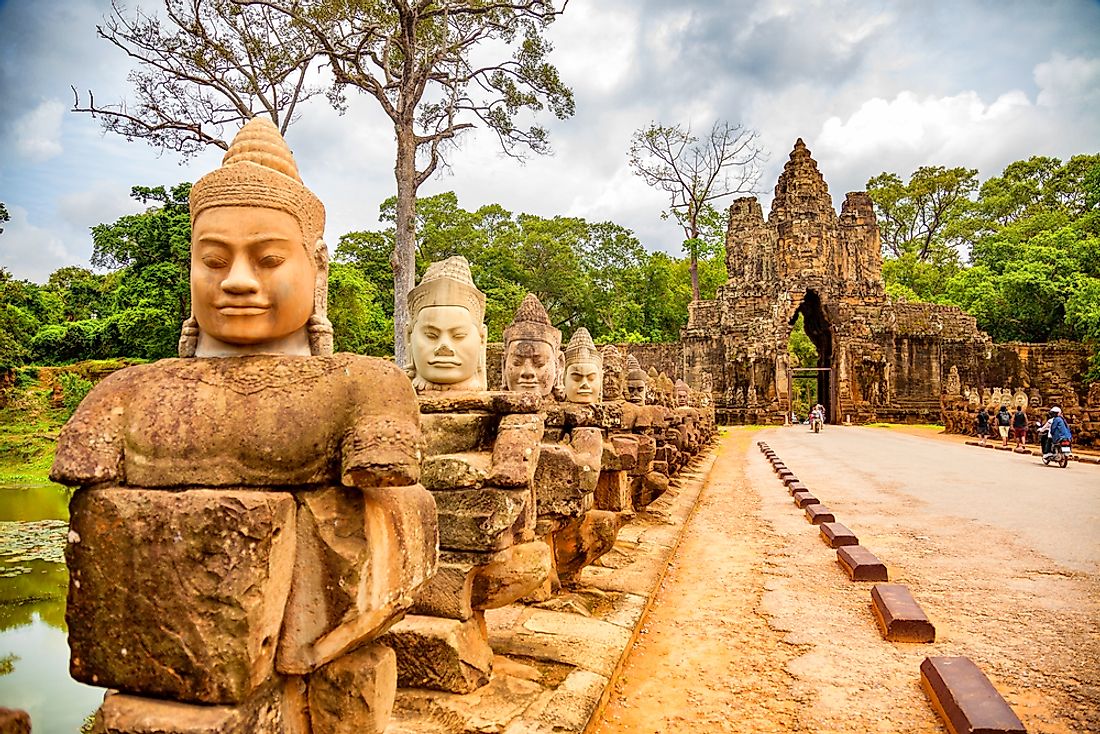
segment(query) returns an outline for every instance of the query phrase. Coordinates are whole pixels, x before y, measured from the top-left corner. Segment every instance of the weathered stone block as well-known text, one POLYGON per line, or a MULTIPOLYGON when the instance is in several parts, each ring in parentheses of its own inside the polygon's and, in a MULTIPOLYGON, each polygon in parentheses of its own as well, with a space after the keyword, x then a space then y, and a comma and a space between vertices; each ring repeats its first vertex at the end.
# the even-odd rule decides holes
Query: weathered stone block
POLYGON ((884 639, 901 642, 926 643, 935 642, 935 629, 905 585, 879 583, 872 587, 872 608, 884 639))
POLYGON ((461 621, 414 615, 409 615, 395 625, 379 641, 393 648, 397 656, 398 682, 401 687, 418 687, 464 694, 469 693, 486 684, 492 672, 493 653, 486 639, 483 616, 479 613, 469 620, 461 621))
POLYGON ((295 502, 289 493, 221 490, 162 491, 112 488, 78 490, 72 499, 69 543, 65 551, 71 579, 66 614, 69 629, 70 673, 76 680, 124 691, 205 703, 239 703, 271 677, 277 640, 291 582, 294 555, 295 502))
POLYGON ((460 413, 483 412, 499 415, 526 413, 538 413, 541 406, 542 397, 536 393, 504 391, 445 391, 424 393, 418 396, 419 408, 421 415, 433 413, 460 413))
POLYGON ((407 487, 367 489, 328 488, 299 494, 299 517, 293 581, 278 651, 277 666, 281 673, 304 675, 374 637, 408 609, 418 588, 436 571, 438 535, 435 503, 431 494, 418 484, 407 487))
POLYGON ((513 544, 516 535, 526 526, 525 509, 530 496, 528 490, 508 490, 492 488, 435 492, 439 521, 440 546, 447 549, 477 551, 499 550, 513 544))
POLYGON ((638 463, 639 442, 636 437, 623 435, 612 435, 609 440, 610 452, 604 449, 604 469, 617 469, 630 472, 638 463), (616 458, 611 464, 609 453, 616 458))
POLYGON ((603 451, 603 435, 601 429, 592 427, 577 427, 571 430, 570 439, 570 445, 573 451, 575 462, 580 469, 580 486, 584 492, 593 492, 596 487, 602 465, 603 451))
POLYGON ((621 516, 613 512, 598 510, 592 510, 584 514, 582 518, 570 522, 553 534, 555 566, 559 579, 563 584, 569 584, 575 581, 577 575, 583 568, 611 550, 622 522, 621 516))
POLYGON ((431 491, 441 491, 478 488, 485 485, 491 470, 491 455, 487 452, 468 452, 469 453, 435 455, 426 457, 422 465, 421 477, 423 486, 431 491))
POLYGON ((442 454, 454 454, 481 450, 489 446, 496 431, 498 417, 488 413, 426 413, 420 417, 420 426, 424 444, 423 454, 430 457, 442 454))
POLYGON ((618 512, 632 513, 633 511, 629 477, 625 471, 605 471, 601 472, 595 491, 594 500, 594 505, 596 509, 618 512))
POLYGON ((797 482, 789 483, 787 486, 789 494, 793 497, 796 492, 809 492, 809 490, 802 482, 796 481, 797 482))
POLYGON ((537 415, 522 414, 505 416, 501 419, 499 430, 493 447, 489 483, 501 487, 527 487, 531 484, 538 461, 540 445, 544 435, 544 426, 542 418, 537 415))
POLYGON ((471 607, 476 610, 494 609, 507 605, 529 594, 540 587, 553 573, 553 558, 550 545, 540 540, 516 545, 494 554, 491 562, 477 567, 474 572, 471 596, 471 607))
POLYGON ((583 498, 586 493, 582 484, 580 468, 575 461, 573 451, 566 446, 544 444, 541 448, 538 466, 535 473, 534 482, 539 516, 550 515, 578 516, 583 510, 583 498))
POLYGON ((944 723, 951 734, 1022 734, 1027 731, 1020 720, 982 672, 968 657, 927 657, 920 665, 922 687, 928 696, 934 709, 944 723))
POLYGON ((247 700, 235 706, 194 704, 109 692, 96 715, 92 734, 311 734, 308 718, 304 680, 297 677, 275 681, 252 694, 247 700))
POLYGON ((831 548, 838 548, 842 546, 855 546, 859 544, 858 539, 853 532, 841 523, 833 522, 825 522, 820 525, 820 534, 825 543, 831 548))
POLYGON ((397 667, 395 653, 389 648, 379 644, 372 644, 351 652, 321 667, 309 677, 308 693, 309 715, 313 734, 382 734, 392 712, 397 683, 397 667))

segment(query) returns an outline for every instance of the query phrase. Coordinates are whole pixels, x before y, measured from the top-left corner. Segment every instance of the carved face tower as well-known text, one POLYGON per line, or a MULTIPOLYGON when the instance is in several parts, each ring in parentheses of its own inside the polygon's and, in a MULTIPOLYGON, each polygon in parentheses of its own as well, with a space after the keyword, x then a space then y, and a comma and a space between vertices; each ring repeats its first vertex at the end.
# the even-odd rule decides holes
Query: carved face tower
POLYGON ((261 116, 248 122, 238 133, 223 159, 223 166, 199 180, 190 191, 192 231, 191 272, 192 318, 184 325, 180 356, 225 356, 260 353, 302 355, 331 353, 331 330, 324 313, 327 296, 327 251, 321 238, 325 215, 323 205, 302 183, 289 149, 271 120, 261 116))
POLYGON ((487 390, 485 369, 486 327, 482 324, 486 296, 473 285, 468 263, 464 257, 454 256, 444 261, 431 264, 418 286, 409 293, 410 322, 408 330, 412 367, 407 369, 418 392, 437 390, 487 390))
POLYGON ((504 330, 503 337, 504 346, 502 372, 505 390, 536 393, 545 396, 550 395, 554 387, 559 384, 564 368, 564 355, 560 352, 561 332, 552 326, 546 311, 535 294, 528 294, 521 304, 511 324, 504 330))
POLYGON ((601 401, 602 397, 603 367, 601 354, 597 351, 589 333, 586 328, 580 327, 573 335, 565 351, 565 396, 567 402, 580 403, 596 403, 601 401))

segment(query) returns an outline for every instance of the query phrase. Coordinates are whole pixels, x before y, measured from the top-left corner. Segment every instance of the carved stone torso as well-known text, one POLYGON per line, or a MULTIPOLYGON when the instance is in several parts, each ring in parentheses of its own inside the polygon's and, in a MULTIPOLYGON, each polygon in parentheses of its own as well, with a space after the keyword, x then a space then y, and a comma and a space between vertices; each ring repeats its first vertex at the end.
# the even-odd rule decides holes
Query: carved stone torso
POLYGON ((392 364, 346 353, 328 357, 255 356, 230 359, 169 359, 116 372, 98 385, 88 396, 60 438, 54 472, 56 480, 75 485, 108 481, 146 487, 179 486, 198 487, 316 485, 400 486, 414 484, 419 478, 416 397, 404 375, 392 364))

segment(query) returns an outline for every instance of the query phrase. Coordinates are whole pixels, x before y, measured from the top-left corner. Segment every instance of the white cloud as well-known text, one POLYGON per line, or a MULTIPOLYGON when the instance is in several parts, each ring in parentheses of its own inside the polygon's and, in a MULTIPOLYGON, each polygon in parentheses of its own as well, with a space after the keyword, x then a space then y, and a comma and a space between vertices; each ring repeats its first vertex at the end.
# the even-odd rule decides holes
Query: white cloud
POLYGON ((59 155, 64 151, 61 142, 62 118, 66 111, 65 106, 55 98, 43 101, 17 119, 12 127, 16 152, 32 162, 41 162, 59 155))
POLYGON ((78 265, 88 268, 89 247, 88 252, 71 252, 65 245, 66 236, 55 227, 38 226, 29 221, 26 209, 16 205, 8 205, 11 220, 4 225, 4 232, 0 236, 0 266, 4 266, 18 278, 44 283, 55 269, 68 265, 78 265))
POLYGON ((1089 112, 1095 115, 1095 107, 1100 101, 1100 58, 1068 57, 1060 53, 1055 53, 1051 59, 1036 66, 1034 74, 1035 80, 1041 89, 1036 102, 1042 106, 1052 108, 1071 106, 1083 106, 1090 107, 1089 112))

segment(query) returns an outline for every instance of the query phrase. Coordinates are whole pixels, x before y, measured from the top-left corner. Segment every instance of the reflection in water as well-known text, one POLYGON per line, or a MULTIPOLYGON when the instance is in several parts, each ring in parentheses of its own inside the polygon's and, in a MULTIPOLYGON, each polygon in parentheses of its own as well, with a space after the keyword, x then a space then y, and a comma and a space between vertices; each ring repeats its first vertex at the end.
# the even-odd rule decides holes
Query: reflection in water
POLYGON ((77 734, 84 719, 100 704, 104 690, 73 681, 68 674, 68 649, 64 616, 68 578, 63 556, 71 490, 55 485, 0 487, 0 705, 24 709, 31 715, 33 731, 37 734, 77 734))
POLYGON ((0 632, 0 658, 12 660, 12 671, 0 677, 0 706, 16 707, 27 711, 31 715, 32 731, 36 734, 77 734, 85 718, 94 711, 102 700, 104 689, 91 687, 72 680, 68 674, 68 646, 65 632, 46 623, 35 614, 28 625, 0 632))
POLYGON ((8 521, 68 520, 68 505, 74 490, 56 484, 34 485, 0 485, 0 521, 8 521))

